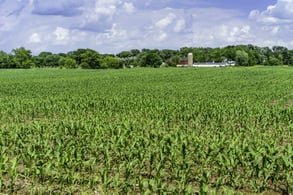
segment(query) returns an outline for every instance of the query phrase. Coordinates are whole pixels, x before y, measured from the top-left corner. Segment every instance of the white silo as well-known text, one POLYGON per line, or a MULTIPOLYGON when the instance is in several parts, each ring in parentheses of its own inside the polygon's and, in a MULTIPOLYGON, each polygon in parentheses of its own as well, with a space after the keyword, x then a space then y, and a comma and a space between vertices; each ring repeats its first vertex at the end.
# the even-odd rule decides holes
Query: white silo
POLYGON ((192 53, 188 53, 188 66, 192 66, 193 64, 193 54, 192 53))

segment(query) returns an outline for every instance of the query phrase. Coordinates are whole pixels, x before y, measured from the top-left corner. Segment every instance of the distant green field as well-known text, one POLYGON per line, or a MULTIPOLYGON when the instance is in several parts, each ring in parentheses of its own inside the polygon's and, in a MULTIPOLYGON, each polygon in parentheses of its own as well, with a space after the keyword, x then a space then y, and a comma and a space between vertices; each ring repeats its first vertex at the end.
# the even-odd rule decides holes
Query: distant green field
POLYGON ((180 68, 105 70, 72 70, 52 69, 0 70, 0 192, 22 194, 64 194, 68 193, 101 194, 206 194, 248 193, 283 194, 290 194, 293 190, 293 67, 252 67, 250 68, 180 68))

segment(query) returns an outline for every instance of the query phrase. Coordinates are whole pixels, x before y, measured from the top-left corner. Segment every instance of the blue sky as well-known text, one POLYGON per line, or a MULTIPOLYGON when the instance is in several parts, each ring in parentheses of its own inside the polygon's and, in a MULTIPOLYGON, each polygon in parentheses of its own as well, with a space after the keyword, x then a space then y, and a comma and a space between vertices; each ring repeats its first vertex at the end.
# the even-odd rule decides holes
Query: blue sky
POLYGON ((90 48, 103 53, 117 53, 124 50, 148 48, 169 49, 178 49, 182 47, 223 47, 228 45, 251 44, 263 46, 281 45, 293 49, 293 0, 0 0, 0 50, 10 52, 14 48, 23 46, 36 54, 42 51, 50 51, 55 53, 72 51, 81 48, 90 48))

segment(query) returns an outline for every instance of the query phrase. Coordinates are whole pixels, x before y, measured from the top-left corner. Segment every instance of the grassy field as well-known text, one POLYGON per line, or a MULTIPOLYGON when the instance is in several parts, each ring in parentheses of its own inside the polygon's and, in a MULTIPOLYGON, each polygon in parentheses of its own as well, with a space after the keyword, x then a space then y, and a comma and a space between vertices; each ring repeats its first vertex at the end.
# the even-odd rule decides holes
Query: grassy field
POLYGON ((193 194, 229 193, 250 194, 256 193, 273 194, 291 194, 293 189, 293 67, 252 67, 248 68, 181 68, 106 70, 71 70, 49 69, 14 70, 0 70, 0 192, 22 194, 64 194, 68 193, 81 194, 193 194))

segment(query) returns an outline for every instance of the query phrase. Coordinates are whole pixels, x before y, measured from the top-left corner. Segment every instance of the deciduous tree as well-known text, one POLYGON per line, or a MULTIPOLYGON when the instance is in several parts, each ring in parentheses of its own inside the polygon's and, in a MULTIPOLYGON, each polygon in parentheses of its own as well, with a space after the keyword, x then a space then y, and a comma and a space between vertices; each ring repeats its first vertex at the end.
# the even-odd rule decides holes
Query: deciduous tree
POLYGON ((24 48, 25 47, 21 47, 19 48, 13 49, 12 52, 13 56, 13 60, 16 66, 16 68, 29 68, 34 66, 34 64, 32 60, 32 56, 31 51, 24 48))
POLYGON ((140 61, 140 66, 143 67, 155 67, 155 68, 159 67, 162 63, 163 61, 161 57, 157 54, 153 52, 146 52, 145 54, 141 56, 140 61))
POLYGON ((248 66, 249 64, 249 57, 247 52, 242 50, 237 50, 236 53, 236 64, 240 66, 248 66))
POLYGON ((10 58, 8 54, 3 51, 0 51, 0 68, 10 68, 10 58))
POLYGON ((69 57, 60 57, 59 62, 58 60, 59 67, 60 67, 69 68, 67 69, 77 68, 77 64, 75 60, 69 57))

